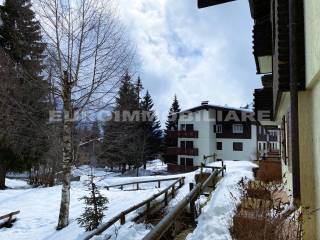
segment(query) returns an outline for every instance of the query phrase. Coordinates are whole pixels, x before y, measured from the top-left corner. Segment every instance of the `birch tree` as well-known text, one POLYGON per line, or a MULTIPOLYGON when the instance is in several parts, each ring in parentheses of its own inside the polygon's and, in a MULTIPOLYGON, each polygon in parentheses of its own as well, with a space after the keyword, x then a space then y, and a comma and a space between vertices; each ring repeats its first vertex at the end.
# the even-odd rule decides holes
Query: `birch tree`
POLYGON ((114 94, 121 76, 128 67, 132 59, 132 53, 129 42, 126 39, 124 30, 119 23, 119 20, 116 14, 116 8, 111 0, 38 0, 37 5, 38 15, 41 21, 42 27, 48 46, 47 51, 50 58, 50 66, 54 93, 62 100, 63 106, 63 158, 62 162, 63 174, 63 181, 60 211, 57 229, 62 229, 68 225, 70 197, 70 176, 71 168, 74 159, 72 149, 72 138, 73 120, 75 115, 80 116, 87 112, 97 111, 104 108, 113 101, 114 94))

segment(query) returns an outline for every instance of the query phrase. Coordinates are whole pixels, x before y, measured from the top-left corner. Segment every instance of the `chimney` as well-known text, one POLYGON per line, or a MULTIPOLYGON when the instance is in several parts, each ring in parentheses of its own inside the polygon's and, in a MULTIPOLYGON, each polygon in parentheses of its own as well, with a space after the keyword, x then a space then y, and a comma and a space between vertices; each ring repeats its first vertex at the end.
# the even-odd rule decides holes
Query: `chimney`
POLYGON ((201 103, 201 107, 202 106, 208 105, 209 101, 202 101, 201 103))

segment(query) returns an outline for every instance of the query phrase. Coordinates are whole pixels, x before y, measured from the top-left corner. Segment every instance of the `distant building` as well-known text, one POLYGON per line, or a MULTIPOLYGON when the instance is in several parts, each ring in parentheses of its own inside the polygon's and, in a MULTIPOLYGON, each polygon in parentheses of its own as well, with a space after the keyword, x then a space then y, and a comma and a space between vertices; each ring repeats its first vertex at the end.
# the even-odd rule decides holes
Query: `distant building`
POLYGON ((168 147, 166 153, 178 161, 173 162, 175 170, 191 170, 205 162, 205 156, 211 156, 207 161, 220 160, 256 160, 259 158, 257 146, 260 144, 260 149, 266 155, 271 151, 278 151, 279 145, 276 130, 267 130, 259 124, 258 128, 260 132, 257 132, 257 124, 254 118, 254 113, 249 110, 245 109, 224 107, 215 105, 209 105, 208 102, 203 102, 201 105, 178 113, 178 131, 170 131, 170 136, 177 140, 176 146, 168 147))

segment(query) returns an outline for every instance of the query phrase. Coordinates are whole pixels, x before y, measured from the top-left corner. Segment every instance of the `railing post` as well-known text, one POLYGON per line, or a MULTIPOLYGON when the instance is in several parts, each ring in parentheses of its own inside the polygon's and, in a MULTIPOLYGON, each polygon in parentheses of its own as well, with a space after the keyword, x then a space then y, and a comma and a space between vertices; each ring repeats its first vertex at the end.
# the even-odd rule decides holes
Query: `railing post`
MULTIPOLYGON (((212 180, 212 190, 213 192, 216 188, 216 175, 212 180)), ((218 170, 217 169, 217 171, 218 171, 218 170)))
POLYGON ((123 190, 123 185, 120 186, 121 190, 123 190))
POLYGON ((164 201, 166 207, 168 204, 168 191, 166 191, 165 194, 165 196, 164 201))
POLYGON ((137 190, 139 190, 139 183, 137 183, 137 190))
POLYGON ((159 179, 158 184, 158 188, 162 187, 161 186, 161 181, 159 179))
POLYGON ((172 195, 172 198, 176 197, 175 196, 175 185, 173 185, 172 188, 172 193, 171 191, 172 195))
POLYGON ((121 213, 120 222, 121 225, 124 225, 125 223, 125 214, 123 213, 121 213))
POLYGON ((150 207, 151 205, 150 200, 147 204, 147 211, 146 209, 147 213, 147 218, 151 217, 150 216, 150 207))
POLYGON ((223 160, 221 160, 222 164, 222 177, 224 177, 224 164, 223 160))
MULTIPOLYGON (((192 215, 193 219, 197 218, 196 217, 196 210, 195 203, 194 199, 191 199, 190 204, 190 211, 192 215)), ((189 189, 191 193, 192 189, 193 191, 194 185, 193 183, 189 183, 189 189)))

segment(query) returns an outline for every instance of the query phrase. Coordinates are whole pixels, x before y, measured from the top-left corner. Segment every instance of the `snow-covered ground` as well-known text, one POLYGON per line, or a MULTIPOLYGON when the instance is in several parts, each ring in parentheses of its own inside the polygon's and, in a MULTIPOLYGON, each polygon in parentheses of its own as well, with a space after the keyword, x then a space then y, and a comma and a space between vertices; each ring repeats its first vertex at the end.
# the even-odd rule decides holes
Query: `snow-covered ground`
MULTIPOLYGON (((38 240, 81 240, 86 234, 83 229, 78 226, 76 218, 82 215, 84 204, 78 199, 86 194, 85 188, 82 182, 88 177, 83 175, 89 171, 87 167, 83 167, 74 171, 81 176, 81 182, 72 182, 71 195, 70 218, 70 223, 68 227, 60 231, 55 230, 57 223, 61 190, 61 186, 56 186, 49 188, 36 188, 24 189, 19 187, 27 187, 25 182, 18 180, 10 180, 7 182, 9 187, 18 187, 18 189, 8 189, 0 192, 0 215, 13 211, 20 210, 21 212, 18 216, 18 220, 11 229, 0 229, 0 239, 21 240, 27 239, 38 240)), ((233 210, 228 204, 229 199, 228 195, 229 191, 236 191, 235 186, 238 181, 244 176, 251 177, 251 169, 253 164, 249 162, 231 162, 226 162, 227 168, 227 172, 226 176, 219 184, 204 212, 199 219, 199 226, 188 239, 228 239, 227 225, 233 210), (215 236, 213 237, 204 238, 207 236, 215 236)), ((153 183, 141 184, 142 190, 136 191, 122 191, 118 189, 111 189, 108 191, 105 189, 101 189, 101 193, 109 198, 108 210, 105 213, 104 223, 118 214, 133 205, 141 202, 172 183, 171 181, 162 183, 161 189, 155 188, 157 184, 153 183)), ((171 208, 189 192, 189 182, 194 182, 194 176, 197 171, 185 174, 160 176, 127 177, 117 176, 118 174, 105 172, 101 169, 95 171, 95 175, 99 175, 101 180, 97 183, 100 186, 126 183, 134 181, 169 178, 181 176, 185 176, 185 184, 179 191, 177 197, 170 202, 171 208)), ((149 231, 144 224, 136 224, 129 220, 138 213, 133 213, 128 216, 127 223, 122 226, 116 224, 108 230, 100 237, 95 237, 102 240, 104 235, 112 235, 111 239, 130 240, 140 240, 149 231)), ((152 172, 164 168, 160 161, 152 163, 154 164, 148 169, 152 172)))
MULTIPOLYGON (((55 230, 57 223, 60 202, 61 186, 56 186, 48 188, 29 188, 25 181, 19 180, 7 179, 7 184, 10 189, 0 191, 0 215, 19 210, 22 212, 17 216, 18 220, 11 229, 6 228, 0 229, 0 239, 21 240, 29 239, 36 240, 62 240, 60 239, 75 240, 81 239, 86 234, 83 229, 77 224, 76 218, 82 215, 84 204, 78 199, 87 194, 83 183, 87 178, 86 174, 90 171, 90 168, 83 166, 78 169, 74 169, 75 175, 81 175, 81 182, 72 182, 71 192, 70 223, 68 227, 60 231, 55 230)), ((172 183, 172 180, 167 182, 162 182, 160 189, 156 188, 157 183, 148 183, 139 185, 143 190, 135 191, 122 191, 119 189, 110 189, 110 192, 102 188, 101 193, 109 199, 108 209, 105 213, 104 223, 124 210, 134 205, 139 203, 160 191, 172 183)), ((100 177, 96 185, 103 186, 143 180, 161 179, 181 176, 179 175, 170 175, 135 177, 123 177, 118 174, 103 171, 103 169, 95 170, 95 175, 100 177)), ((132 239, 141 239, 140 235, 147 231, 144 225, 138 225, 131 227, 130 217, 132 217, 137 213, 132 213, 129 217, 128 223, 121 228, 125 230, 115 234, 115 228, 111 228, 108 232, 114 235, 112 239, 127 239, 126 232, 131 231, 132 239), (137 234, 133 234, 136 230, 137 234)), ((163 164, 159 161, 150 164, 147 169, 152 172, 163 168, 163 164)), ((189 178, 192 182, 194 173, 183 174, 189 178)), ((178 193, 188 192, 186 188, 178 193)), ((128 189, 132 188, 129 185, 128 189)))

